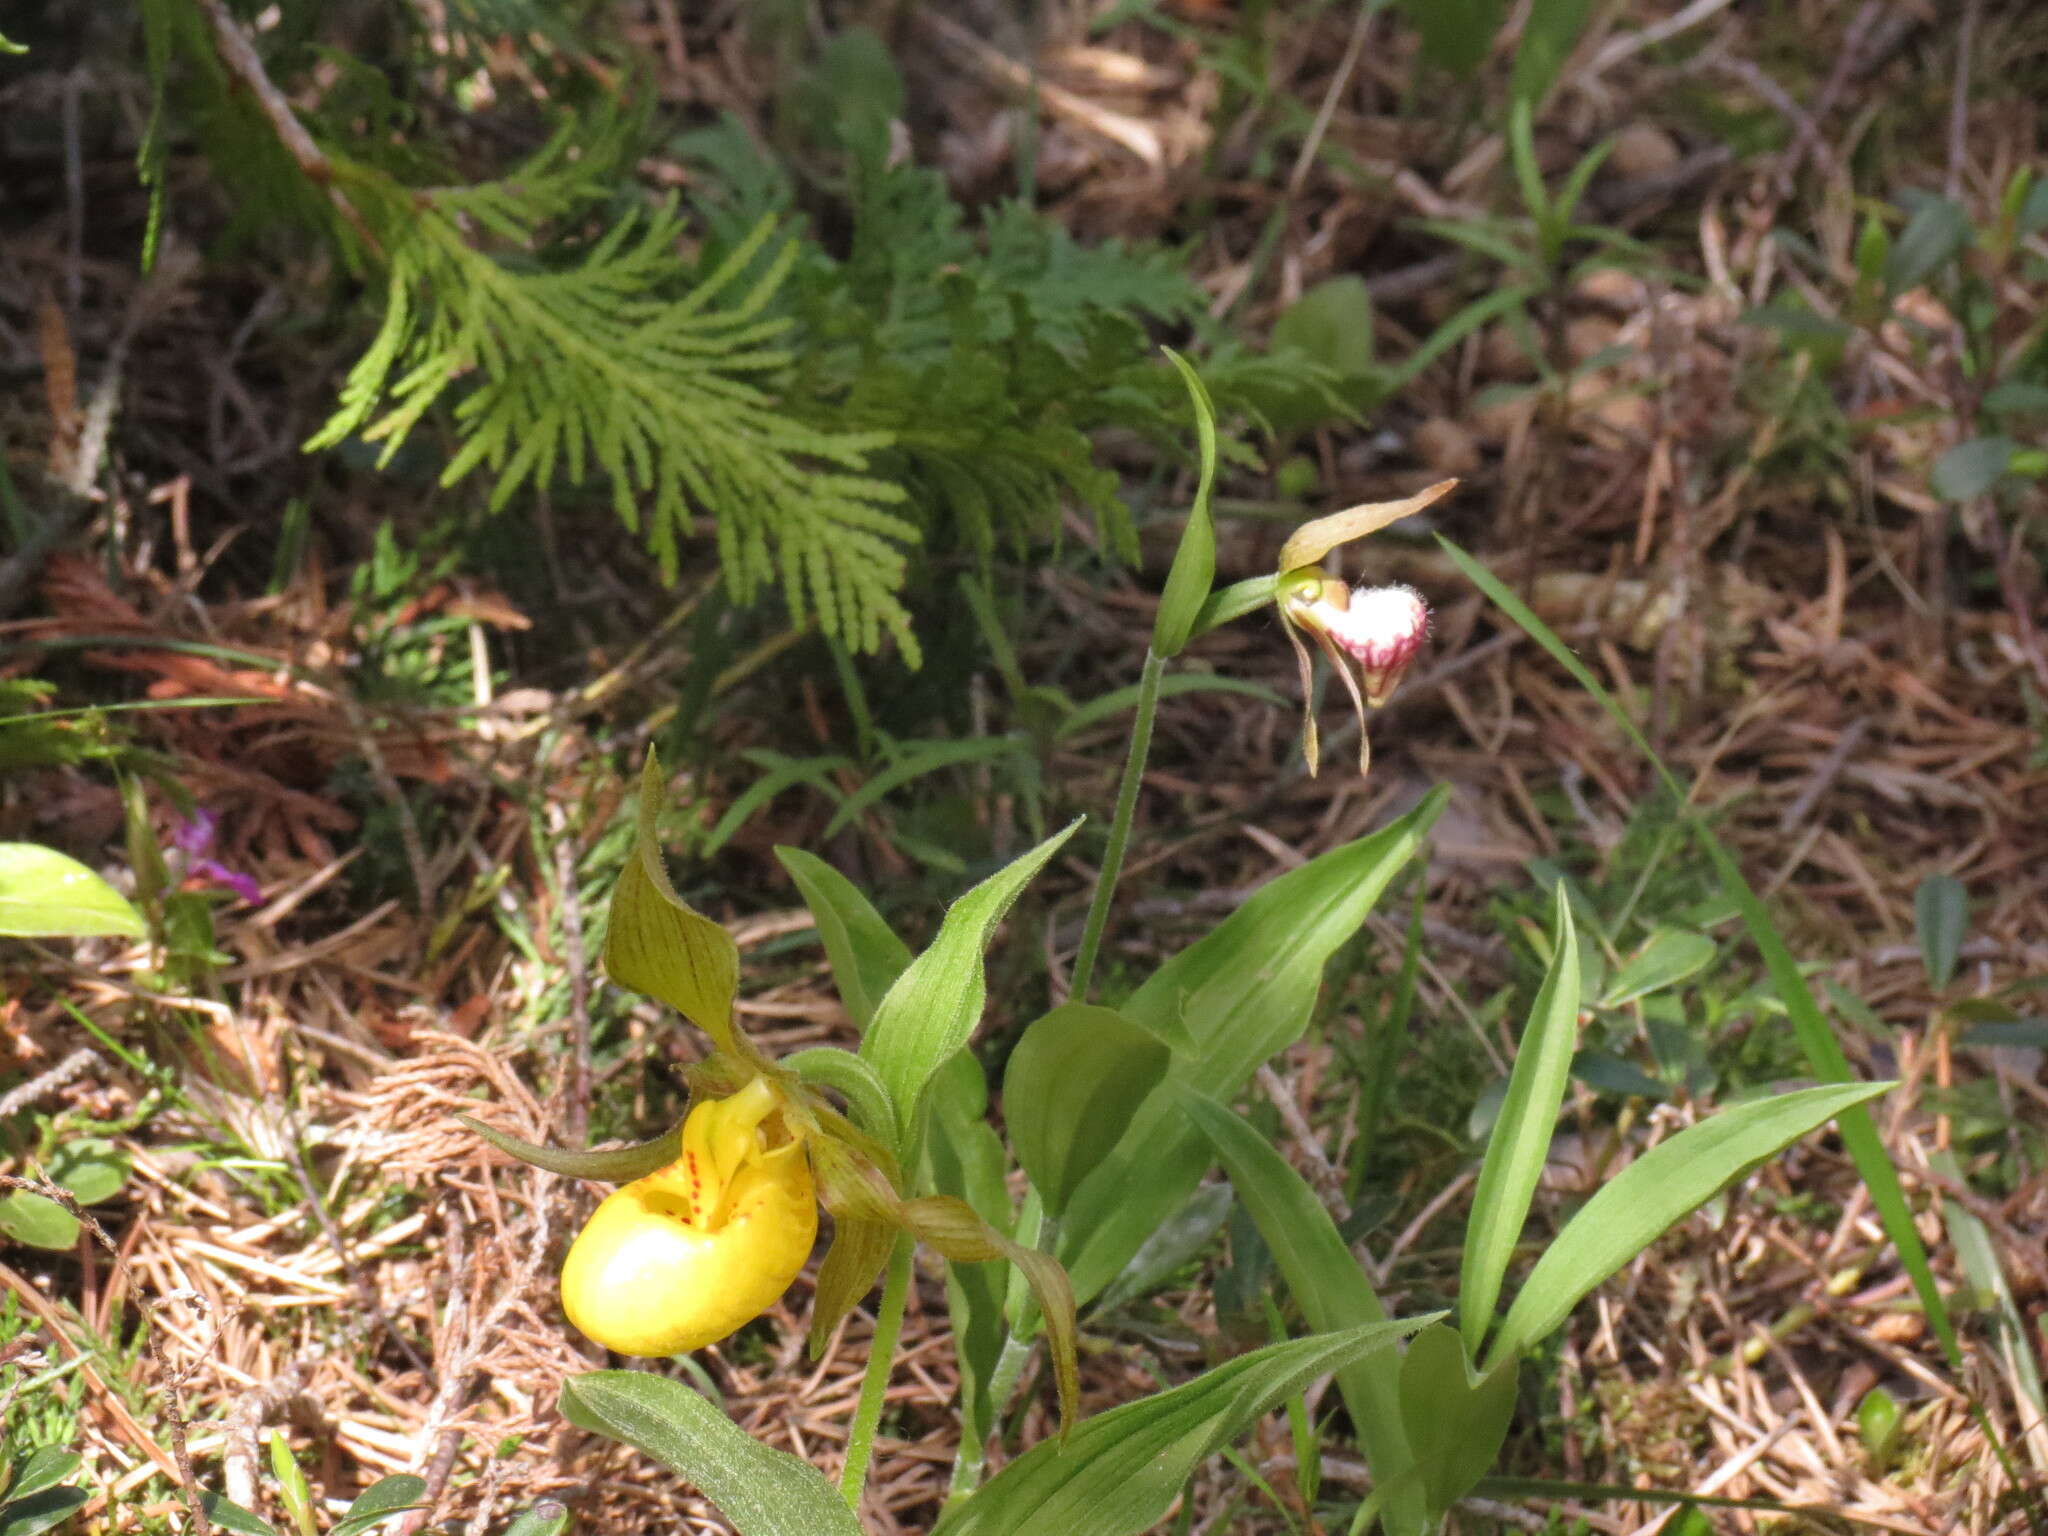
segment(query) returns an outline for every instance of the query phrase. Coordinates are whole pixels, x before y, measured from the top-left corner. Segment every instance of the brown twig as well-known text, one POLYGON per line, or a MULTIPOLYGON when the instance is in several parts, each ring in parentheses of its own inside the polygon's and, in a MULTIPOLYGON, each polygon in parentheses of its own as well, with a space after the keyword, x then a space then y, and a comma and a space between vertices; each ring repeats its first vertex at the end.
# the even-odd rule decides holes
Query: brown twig
POLYGON ((362 215, 335 184, 334 167, 300 121, 283 93, 271 82, 257 52, 221 0, 195 0, 209 23, 222 64, 249 93, 304 176, 326 190, 337 212, 371 251, 381 251, 381 246, 362 215))

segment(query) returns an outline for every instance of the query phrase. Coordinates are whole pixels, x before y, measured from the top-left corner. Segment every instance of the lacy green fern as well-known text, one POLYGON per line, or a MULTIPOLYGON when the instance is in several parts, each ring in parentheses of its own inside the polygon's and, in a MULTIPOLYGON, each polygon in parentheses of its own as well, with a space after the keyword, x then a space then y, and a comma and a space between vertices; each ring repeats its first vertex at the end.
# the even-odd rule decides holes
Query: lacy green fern
POLYGON ((338 181, 387 239, 384 323, 349 375, 336 414, 305 446, 319 450, 357 434, 383 444, 386 461, 430 409, 453 391, 461 444, 441 473, 444 485, 487 469, 495 509, 525 486, 606 477, 620 518, 643 537, 669 580, 699 512, 713 518, 724 574, 737 601, 778 580, 798 621, 813 609, 825 633, 871 651, 887 629, 915 665, 917 645, 897 595, 916 525, 893 511, 903 488, 869 472, 869 457, 891 445, 889 434, 817 428, 780 405, 774 387, 794 358, 775 342, 791 321, 764 314, 797 254, 793 241, 759 262, 776 229, 765 219, 710 272, 679 294, 681 222, 670 205, 627 213, 563 265, 540 260, 546 229, 611 195, 587 139, 565 130, 510 178, 457 189, 418 193, 363 167, 338 167, 338 181), (504 253, 482 247, 479 233, 493 235, 504 253))

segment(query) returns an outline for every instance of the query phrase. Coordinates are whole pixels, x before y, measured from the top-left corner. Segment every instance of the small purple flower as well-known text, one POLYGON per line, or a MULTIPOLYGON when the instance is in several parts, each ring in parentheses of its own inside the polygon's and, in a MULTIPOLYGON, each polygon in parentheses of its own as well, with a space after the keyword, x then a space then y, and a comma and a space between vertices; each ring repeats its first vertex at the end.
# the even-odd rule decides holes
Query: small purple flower
POLYGON ((174 846, 187 856, 186 874, 227 889, 251 905, 260 904, 262 897, 260 883, 248 873, 232 869, 208 855, 217 835, 218 817, 212 812, 201 807, 191 818, 174 821, 171 834, 174 846))

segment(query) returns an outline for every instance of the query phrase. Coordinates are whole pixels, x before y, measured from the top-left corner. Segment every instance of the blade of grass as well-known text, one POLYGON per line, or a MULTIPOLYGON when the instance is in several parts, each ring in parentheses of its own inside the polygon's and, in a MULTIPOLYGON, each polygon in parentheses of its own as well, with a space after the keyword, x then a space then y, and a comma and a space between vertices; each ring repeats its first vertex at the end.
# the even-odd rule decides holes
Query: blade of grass
MULTIPOLYGON (((1689 791, 1655 752, 1634 721, 1555 632, 1479 561, 1441 534, 1437 541, 1463 573, 1598 701, 1662 779, 1737 909, 1792 1023, 1797 1042, 1816 1075, 1834 1084, 1852 1080, 1849 1064, 1769 914, 1734 859, 1702 817, 1690 811, 1689 791)), ((1836 1124, 1953 1371, 1959 1378, 1964 1372, 1963 1356, 1951 1316, 1933 1275, 1926 1248, 1919 1238, 1899 1178, 1867 1110, 1858 1105, 1842 1113, 1836 1124)))

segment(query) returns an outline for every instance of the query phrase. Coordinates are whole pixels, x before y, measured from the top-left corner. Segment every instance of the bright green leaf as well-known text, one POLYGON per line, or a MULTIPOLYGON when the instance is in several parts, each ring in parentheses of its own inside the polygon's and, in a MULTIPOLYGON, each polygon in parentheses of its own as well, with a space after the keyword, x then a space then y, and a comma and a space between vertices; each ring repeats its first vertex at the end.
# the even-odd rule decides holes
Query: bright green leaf
POLYGON ((1457 1330, 1440 1323, 1420 1332, 1410 1341, 1400 1365, 1399 1390, 1402 1421, 1422 1482, 1429 1515, 1439 1518, 1492 1469, 1504 1442, 1515 1404, 1519 1357, 1508 1357, 1482 1377, 1470 1370, 1464 1343, 1457 1330))
POLYGON ((421 1507, 427 1491, 426 1480, 411 1474, 396 1474, 382 1478, 357 1496, 344 1515, 331 1529, 328 1536, 360 1536, 405 1511, 421 1507))
POLYGON ((1475 1192, 1465 1240, 1459 1299, 1460 1331, 1475 1358, 1479 1352, 1543 1170, 1568 1078, 1576 1040, 1579 1004, 1578 946, 1565 885, 1560 881, 1554 893, 1552 927, 1555 938, 1552 955, 1516 1055, 1502 1108, 1491 1132, 1475 1192))
POLYGON ((51 1157, 48 1173, 51 1182, 69 1191, 82 1206, 98 1205, 110 1199, 125 1185, 131 1166, 130 1155, 103 1139, 88 1138, 62 1144, 51 1157))
POLYGON ((799 1458, 767 1445, 745 1432, 706 1398, 679 1381, 642 1372, 600 1371, 570 1378, 561 1387, 560 1410, 575 1425, 637 1447, 686 1480, 716 1506, 742 1536, 863 1536, 860 1522, 821 1472, 799 1458))
POLYGON ((1542 1255, 1514 1301, 1487 1357, 1489 1364, 1527 1351, 1561 1324, 1577 1302, 1657 1240, 1667 1230, 1743 1172, 1843 1112, 1889 1090, 1894 1083, 1852 1083, 1810 1088, 1727 1109, 1656 1146, 1600 1186, 1542 1255))
POLYGON ((1166 1073, 1172 1054, 1157 1038, 1110 1008, 1071 1002, 1044 1015, 1025 1028, 1009 1060, 1003 1083, 1004 1118, 1015 1154, 1054 1217, 1060 1216, 1084 1176, 1106 1159, 1139 1105, 1166 1073))
POLYGON ((46 1447, 30 1452, 20 1463, 12 1478, 0 1486, 0 1497, 10 1500, 19 1500, 58 1486, 74 1474, 83 1461, 77 1453, 57 1447, 46 1447))
POLYGON ((555 1500, 543 1500, 519 1513, 504 1529, 501 1536, 563 1536, 570 1524, 570 1516, 566 1506, 555 1500))
POLYGON ((1355 934, 1388 884, 1415 854, 1446 801, 1440 788, 1382 831, 1325 854, 1265 885, 1209 934, 1164 964, 1118 1009, 1131 1021, 1163 1031, 1176 1018, 1184 1024, 1195 1048, 1174 1060, 1165 1083, 1139 1109, 1115 1150, 1078 1190, 1060 1227, 1061 1253, 1071 1272, 1077 1298, 1086 1301, 1115 1278, 1154 1230, 1183 1205, 1213 1161, 1207 1142, 1179 1113, 1176 1090, 1183 1088, 1224 1102, 1234 1095, 1261 1062, 1301 1037, 1320 990, 1323 965, 1333 951, 1355 934))
POLYGON ((1718 950, 1713 940, 1702 934, 1679 929, 1660 929, 1609 978, 1596 1007, 1617 1008, 1688 979, 1712 962, 1718 950))
POLYGON ((1167 348, 1167 356, 1181 375, 1195 412, 1199 457, 1199 482, 1157 609, 1151 651, 1162 659, 1171 659, 1187 645, 1214 581, 1215 539, 1209 504, 1215 477, 1217 447, 1213 405, 1197 372, 1181 355, 1167 348))
POLYGON ((933 1536, 1133 1536, 1159 1522, 1199 1463, 1240 1437, 1258 1417, 1323 1373, 1337 1370, 1426 1324, 1426 1318, 1390 1322, 1278 1344, 1232 1360, 1179 1387, 1113 1409, 1077 1425, 1064 1443, 1044 1441, 998 1473, 980 1493, 946 1511, 933 1536))
MULTIPOLYGON (((1321 1201, 1271 1141, 1234 1111, 1210 1098, 1186 1093, 1180 1101, 1186 1115, 1208 1140, 1267 1245, 1308 1326, 1324 1334, 1385 1321, 1385 1310, 1321 1201)), ((1425 1529, 1420 1486, 1410 1480, 1416 1464, 1403 1425, 1400 1396, 1401 1360, 1390 1352, 1379 1352, 1352 1362, 1335 1372, 1338 1385, 1376 1485, 1389 1490, 1382 1517, 1390 1536, 1410 1536, 1425 1529)))
POLYGON ((200 1502, 208 1518, 215 1527, 233 1533, 237 1536, 275 1536, 272 1528, 250 1511, 217 1494, 201 1493, 200 1502))
POLYGON ((780 845, 774 850, 811 911, 833 972, 835 984, 856 1028, 864 1032, 883 996, 911 962, 910 951, 860 891, 838 871, 808 852, 780 845))
POLYGON ((66 1250, 76 1245, 81 1228, 78 1220, 56 1202, 27 1191, 11 1191, 0 1198, 0 1233, 18 1243, 51 1250, 66 1250))
POLYGON ((874 1067, 892 1097, 902 1138, 909 1142, 927 1080, 952 1054, 966 1044, 980 1018, 985 1000, 984 951, 995 929, 1025 885, 1081 824, 1077 820, 981 883, 951 906, 932 945, 904 970, 877 1007, 859 1052, 874 1067))
POLYGON ((131 904, 89 867, 55 850, 30 843, 0 843, 0 937, 145 937, 148 928, 131 904))

